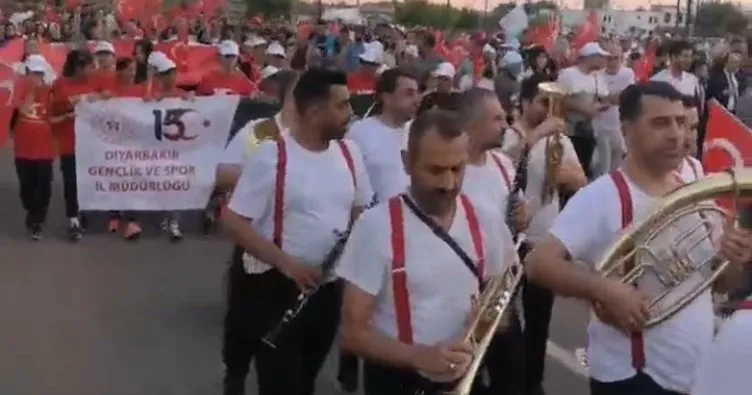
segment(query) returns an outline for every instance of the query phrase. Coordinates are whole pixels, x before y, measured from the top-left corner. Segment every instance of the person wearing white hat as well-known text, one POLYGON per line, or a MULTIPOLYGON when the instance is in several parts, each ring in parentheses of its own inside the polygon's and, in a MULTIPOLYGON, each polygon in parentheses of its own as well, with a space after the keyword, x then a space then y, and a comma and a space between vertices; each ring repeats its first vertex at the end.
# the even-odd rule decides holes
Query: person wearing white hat
POLYGON ((366 45, 365 51, 359 55, 359 65, 355 72, 348 74, 348 88, 353 95, 360 95, 373 94, 375 91, 379 68, 382 64, 381 58, 382 54, 377 47, 366 45))
POLYGON ((266 60, 266 53, 268 42, 263 38, 254 34, 249 37, 243 44, 241 54, 241 69, 250 77, 253 82, 258 82, 260 71, 264 68, 266 60))
POLYGON ((431 74, 432 79, 434 79, 435 83, 435 91, 437 92, 448 93, 452 91, 454 83, 454 79, 456 75, 456 69, 451 63, 447 62, 441 62, 437 67, 431 74))
POLYGON ((45 82, 45 76, 47 72, 47 63, 31 57, 24 62, 28 78, 31 82, 22 103, 14 113, 14 120, 10 126, 14 142, 13 147, 22 205, 26 213, 25 226, 33 240, 41 240, 51 196, 52 166, 55 154, 55 150, 48 109, 50 108, 50 88, 45 82))
POLYGON ((278 42, 274 41, 267 46, 266 53, 266 58, 267 64, 282 69, 288 68, 287 61, 287 55, 284 47, 278 42))
POLYGON ((617 100, 609 94, 608 85, 600 72, 606 65, 606 61, 610 53, 605 50, 596 42, 589 42, 579 49, 576 64, 560 71, 557 81, 569 94, 565 104, 566 109, 567 133, 570 137, 577 151, 580 162, 588 177, 592 175, 591 164, 596 145, 592 121, 611 105, 610 100, 617 100))
POLYGON ((116 52, 114 47, 109 41, 98 41, 93 48, 94 59, 97 70, 101 72, 114 72, 116 64, 116 52))
POLYGON ((220 68, 204 75, 197 87, 196 92, 200 95, 229 94, 245 96, 249 96, 257 91, 257 86, 244 74, 238 69, 238 58, 240 54, 239 46, 233 40, 223 40, 218 47, 218 53, 220 68))

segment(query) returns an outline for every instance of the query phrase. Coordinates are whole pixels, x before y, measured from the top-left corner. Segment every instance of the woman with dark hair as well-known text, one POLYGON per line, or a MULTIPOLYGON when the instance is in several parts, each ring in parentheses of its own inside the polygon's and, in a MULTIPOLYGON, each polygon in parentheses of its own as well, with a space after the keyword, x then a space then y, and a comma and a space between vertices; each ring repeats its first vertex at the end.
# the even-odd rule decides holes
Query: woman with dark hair
POLYGON ((153 45, 151 41, 142 38, 135 43, 134 48, 133 58, 136 63, 135 83, 145 83, 148 77, 148 71, 147 60, 152 52, 153 50, 153 45))
POLYGON ((80 215, 78 203, 76 171, 74 123, 75 125, 75 106, 79 101, 90 99, 99 94, 99 87, 91 82, 89 77, 94 69, 93 58, 87 50, 76 49, 68 53, 64 64, 62 77, 56 80, 52 88, 51 104, 53 129, 58 142, 58 150, 60 157, 60 168, 63 178, 66 215, 69 220, 68 235, 71 241, 77 241, 82 238, 85 221, 80 215))
POLYGON ((522 78, 527 78, 534 75, 541 75, 549 78, 553 77, 554 71, 554 66, 553 59, 549 57, 544 47, 540 46, 534 46, 524 50, 524 55, 525 71, 522 78))

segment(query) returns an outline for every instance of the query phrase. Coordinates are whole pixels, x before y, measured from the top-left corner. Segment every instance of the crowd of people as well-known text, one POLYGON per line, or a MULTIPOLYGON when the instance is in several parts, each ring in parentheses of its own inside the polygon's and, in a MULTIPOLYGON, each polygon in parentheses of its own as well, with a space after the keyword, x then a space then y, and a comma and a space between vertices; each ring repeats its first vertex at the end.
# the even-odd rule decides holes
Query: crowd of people
MULTIPOLYGON (((17 84, 25 92, 11 123, 16 168, 28 232, 37 241, 43 236, 51 194, 53 163, 58 160, 62 177, 69 238, 76 242, 83 237, 87 218, 78 208, 75 150, 75 107, 78 102, 128 97, 150 100, 232 94, 277 106, 271 118, 244 114, 216 167, 216 191, 203 214, 208 229, 219 216, 236 247, 231 258, 223 348, 225 395, 242 395, 252 360, 258 372, 259 394, 313 394, 315 380, 338 332, 342 344, 338 380, 345 391, 356 391, 361 369, 367 395, 436 394, 467 373, 473 350, 462 338, 466 318, 473 313, 472 298, 486 282, 504 273, 517 258, 526 260, 526 278, 522 286, 522 312, 513 306, 488 349, 472 394, 540 395, 554 294, 579 298, 598 306, 589 330, 588 357, 591 394, 707 394, 713 378, 703 376, 702 359, 713 346, 714 316, 710 290, 703 292, 676 315, 656 327, 645 329, 648 305, 641 290, 572 265, 572 259, 592 267, 625 227, 646 217, 655 201, 679 185, 704 179, 701 157, 708 100, 714 99, 744 119, 749 108, 746 41, 736 38, 708 52, 677 38, 644 43, 612 38, 590 41, 569 51, 553 52, 529 39, 479 33, 458 37, 457 54, 447 54, 444 47, 448 40, 432 29, 407 29, 397 26, 354 27, 317 23, 302 31, 256 18, 240 28, 222 22, 189 24, 187 40, 216 46, 219 68, 206 74, 194 87, 177 85, 178 66, 168 54, 157 51, 147 29, 131 21, 121 27, 106 11, 86 6, 52 23, 10 15, 4 30, 5 41, 22 36, 28 41, 17 84), (90 49, 73 45, 58 76, 34 46, 39 40, 70 41, 78 34, 94 42, 90 49), (272 349, 261 340, 289 308, 299 289, 315 289, 302 310, 283 331, 272 349), (343 234, 350 236, 334 269, 320 267, 343 234), (137 38, 132 56, 119 56, 110 39, 137 38), (652 73, 638 75, 648 47, 655 47, 652 73), (373 97, 366 107, 353 118, 353 97, 373 97), (558 150, 559 163, 550 164, 551 149, 558 150)), ((732 263, 716 282, 716 291, 734 290, 752 253, 752 234, 729 227, 719 239, 720 251, 732 263)), ((133 241, 140 236, 139 213, 112 211, 109 229, 133 241)), ((163 227, 173 241, 182 239, 179 211, 167 214, 163 227)), ((160 30, 161 40, 184 40, 178 28, 160 30)), ((743 386, 722 391, 728 395, 744 394, 743 386)))

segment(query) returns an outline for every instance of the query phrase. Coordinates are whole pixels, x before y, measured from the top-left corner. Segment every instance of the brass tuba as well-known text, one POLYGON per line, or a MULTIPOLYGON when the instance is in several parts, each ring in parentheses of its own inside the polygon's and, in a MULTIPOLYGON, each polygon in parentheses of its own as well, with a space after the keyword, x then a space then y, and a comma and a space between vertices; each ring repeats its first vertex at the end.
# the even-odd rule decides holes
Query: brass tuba
POLYGON ((496 332, 502 325, 505 316, 514 301, 514 297, 522 281, 523 270, 517 251, 521 243, 517 242, 513 263, 508 267, 502 275, 491 280, 487 283, 477 300, 477 313, 471 317, 465 334, 462 340, 471 344, 473 348, 473 359, 467 371, 446 395, 467 395, 471 392, 473 383, 477 376, 487 350, 496 332))
MULTIPOLYGON (((546 160, 544 181, 543 186, 541 200, 543 204, 550 202, 556 189, 556 174, 562 160, 563 153, 562 136, 562 132, 555 132, 552 138, 546 139, 545 156, 546 160)), ((549 111, 548 116, 561 118, 565 117, 564 101, 568 94, 568 90, 563 86, 554 82, 545 82, 539 84, 538 89, 546 95, 549 101, 548 107, 549 111)))
POLYGON ((645 327, 654 326, 669 318, 709 288, 728 265, 728 261, 717 253, 717 241, 721 234, 726 220, 726 212, 709 200, 732 196, 735 213, 739 198, 752 196, 752 168, 744 168, 711 175, 691 184, 687 184, 667 195, 646 220, 630 225, 594 269, 604 276, 617 279, 624 283, 638 285, 650 298, 649 307, 650 317, 645 327))

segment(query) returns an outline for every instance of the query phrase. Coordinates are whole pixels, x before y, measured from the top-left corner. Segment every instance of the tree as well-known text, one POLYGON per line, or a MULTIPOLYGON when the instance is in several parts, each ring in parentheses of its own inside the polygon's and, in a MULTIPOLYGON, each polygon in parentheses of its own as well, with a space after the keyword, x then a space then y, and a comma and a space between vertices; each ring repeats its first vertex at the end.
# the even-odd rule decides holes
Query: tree
POLYGON ((395 22, 407 26, 429 26, 442 29, 471 29, 476 28, 481 20, 482 16, 479 12, 466 8, 460 9, 442 4, 431 3, 426 0, 411 0, 395 4, 395 22))
POLYGON ((747 26, 747 19, 737 5, 730 3, 710 2, 712 3, 703 3, 698 9, 695 25, 694 33, 699 36, 708 37, 722 37, 729 33, 736 34, 740 34, 744 32, 747 26))
POLYGON ((285 16, 289 15, 294 0, 245 0, 247 7, 247 12, 250 14, 260 14, 266 17, 285 16))

